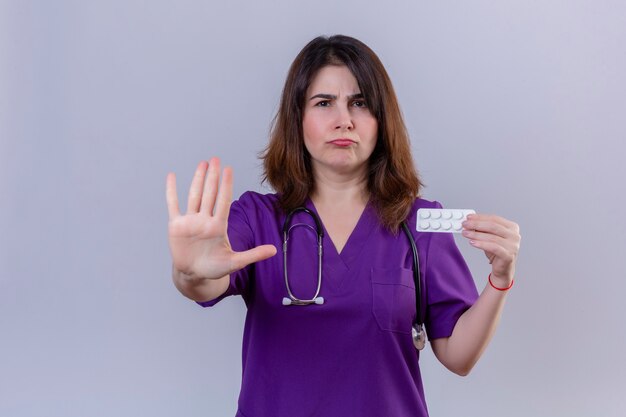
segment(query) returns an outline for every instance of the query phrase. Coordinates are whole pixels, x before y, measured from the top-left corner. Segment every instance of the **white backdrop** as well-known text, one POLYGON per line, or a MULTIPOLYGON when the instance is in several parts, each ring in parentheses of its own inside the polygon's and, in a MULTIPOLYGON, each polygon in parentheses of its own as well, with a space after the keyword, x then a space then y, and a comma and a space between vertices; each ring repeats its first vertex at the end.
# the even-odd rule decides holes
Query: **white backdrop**
MULTIPOLYGON (((241 341, 245 307, 240 298, 227 299, 212 309, 203 309, 181 296, 171 283, 164 182, 168 171, 176 172, 182 206, 196 163, 216 155, 235 169, 235 194, 260 189, 258 152, 263 148, 289 64, 301 48, 316 35, 342 33, 360 38, 378 53, 393 79, 412 138, 414 157, 426 183, 424 196, 452 206, 499 214, 519 222, 523 236, 516 283, 510 295, 499 330, 479 365, 464 379, 445 371, 428 349, 421 362, 431 416, 626 416, 624 308, 626 240, 623 155, 626 151, 626 5, 619 1, 478 1, 450 2, 398 1, 384 6, 378 1, 138 1, 0 1, 0 416, 227 416, 235 414, 241 371, 241 341)), ((459 244, 481 289, 489 270, 485 257, 460 239, 459 244)))

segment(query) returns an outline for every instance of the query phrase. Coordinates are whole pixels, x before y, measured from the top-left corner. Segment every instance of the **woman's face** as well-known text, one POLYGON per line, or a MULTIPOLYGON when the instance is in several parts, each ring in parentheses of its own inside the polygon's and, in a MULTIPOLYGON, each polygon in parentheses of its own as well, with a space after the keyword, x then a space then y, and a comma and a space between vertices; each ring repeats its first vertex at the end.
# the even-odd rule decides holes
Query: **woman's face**
POLYGON ((360 91, 357 80, 346 66, 329 65, 320 69, 314 77, 306 93, 303 116, 303 125, 304 143, 311 156, 314 173, 319 174, 323 171, 344 175, 354 174, 361 175, 367 170, 367 162, 376 144, 378 129, 377 120, 370 112, 360 91))

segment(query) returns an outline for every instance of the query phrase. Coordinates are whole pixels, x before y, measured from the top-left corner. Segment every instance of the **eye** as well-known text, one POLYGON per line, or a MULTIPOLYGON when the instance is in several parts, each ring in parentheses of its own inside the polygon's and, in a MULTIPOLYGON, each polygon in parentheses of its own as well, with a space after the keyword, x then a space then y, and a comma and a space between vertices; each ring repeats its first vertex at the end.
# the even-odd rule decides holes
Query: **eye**
POLYGON ((367 104, 366 104, 365 100, 361 99, 360 100, 356 100, 353 102, 353 106, 360 108, 367 108, 367 104))
POLYGON ((315 106, 320 107, 329 107, 330 105, 330 101, 328 100, 323 100, 315 104, 315 106))

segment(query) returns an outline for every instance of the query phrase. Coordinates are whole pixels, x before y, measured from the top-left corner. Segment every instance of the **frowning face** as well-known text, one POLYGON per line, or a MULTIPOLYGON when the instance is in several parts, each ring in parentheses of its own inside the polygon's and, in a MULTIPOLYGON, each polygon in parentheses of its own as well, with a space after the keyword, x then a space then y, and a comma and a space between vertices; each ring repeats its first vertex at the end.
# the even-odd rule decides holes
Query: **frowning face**
POLYGON ((367 169, 367 162, 376 145, 378 126, 376 118, 372 115, 360 91, 357 80, 346 66, 329 65, 320 69, 314 77, 306 93, 303 116, 303 127, 304 143, 311 157, 314 176, 323 171, 344 175, 364 175, 367 169))

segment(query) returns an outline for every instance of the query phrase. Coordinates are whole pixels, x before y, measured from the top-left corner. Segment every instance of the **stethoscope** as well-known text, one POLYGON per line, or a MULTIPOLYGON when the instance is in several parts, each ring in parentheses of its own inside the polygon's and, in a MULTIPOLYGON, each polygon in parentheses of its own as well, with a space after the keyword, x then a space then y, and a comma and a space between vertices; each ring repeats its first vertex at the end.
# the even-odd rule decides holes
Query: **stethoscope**
MULTIPOLYGON (((313 304, 322 305, 325 301, 323 297, 319 296, 322 279, 322 244, 324 233, 320 219, 314 212, 304 207, 298 207, 290 212, 287 216, 283 225, 283 259, 285 284, 289 297, 283 297, 282 304, 286 306, 293 305, 305 306, 313 304), (300 299, 292 293, 289 283, 287 265, 287 244, 291 230, 299 226, 304 226, 309 228, 317 234, 318 260, 317 288, 314 296, 310 299, 300 299), (315 220, 315 227, 305 223, 298 223, 291 226, 291 221, 294 215, 299 212, 305 212, 315 220)), ((412 336, 415 347, 419 350, 423 349, 425 344, 425 334, 421 306, 421 291, 419 258, 415 242, 410 232, 406 222, 402 222, 402 228, 410 243, 413 257, 413 272, 416 295, 416 318, 412 325, 412 336)))

